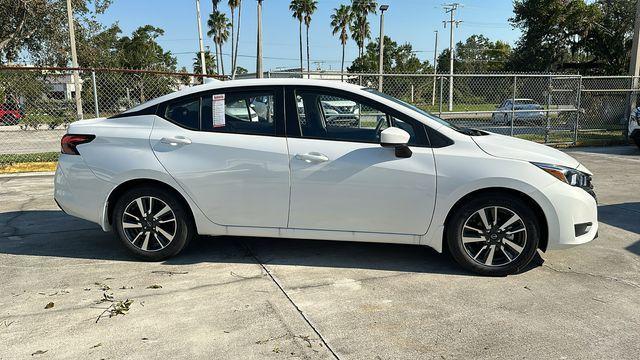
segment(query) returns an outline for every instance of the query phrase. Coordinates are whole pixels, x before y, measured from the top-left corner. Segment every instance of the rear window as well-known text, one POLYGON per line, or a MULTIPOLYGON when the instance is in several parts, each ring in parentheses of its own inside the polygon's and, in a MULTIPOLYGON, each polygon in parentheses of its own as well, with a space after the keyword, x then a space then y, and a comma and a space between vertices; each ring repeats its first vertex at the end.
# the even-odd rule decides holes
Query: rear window
POLYGON ((192 98, 185 100, 172 103, 167 106, 165 112, 165 118, 183 127, 194 130, 199 130, 200 116, 200 98, 192 98))

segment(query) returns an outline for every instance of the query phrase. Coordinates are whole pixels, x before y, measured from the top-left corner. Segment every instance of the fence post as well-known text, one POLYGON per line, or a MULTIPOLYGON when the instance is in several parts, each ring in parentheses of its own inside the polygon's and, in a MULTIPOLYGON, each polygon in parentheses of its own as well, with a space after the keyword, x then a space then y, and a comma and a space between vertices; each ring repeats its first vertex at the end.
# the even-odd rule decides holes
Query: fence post
POLYGON ((415 102, 414 99, 414 84, 411 84, 411 103, 413 104, 415 102))
POLYGON ((578 81, 578 87, 576 97, 577 97, 576 102, 577 110, 576 115, 576 119, 574 129, 574 138, 573 145, 577 145, 578 135, 579 123, 581 111, 581 103, 582 81, 582 77, 580 74, 578 81))
POLYGON ((512 107, 511 111, 510 132, 510 136, 514 136, 514 131, 515 111, 515 102, 517 91, 517 75, 514 75, 513 82, 513 91, 512 102, 511 107, 512 107))
POLYGON ((546 109, 546 122, 545 137, 544 142, 547 143, 549 142, 550 122, 550 111, 552 100, 552 77, 553 76, 549 75, 548 80, 547 98, 546 109))
POLYGON ((440 76, 440 86, 439 105, 439 116, 441 119, 442 115, 443 99, 443 78, 444 77, 440 76))
POLYGON ((92 69, 91 73, 92 79, 93 93, 94 101, 95 115, 97 119, 99 116, 99 108, 97 92, 96 78, 95 74, 95 70, 92 69))

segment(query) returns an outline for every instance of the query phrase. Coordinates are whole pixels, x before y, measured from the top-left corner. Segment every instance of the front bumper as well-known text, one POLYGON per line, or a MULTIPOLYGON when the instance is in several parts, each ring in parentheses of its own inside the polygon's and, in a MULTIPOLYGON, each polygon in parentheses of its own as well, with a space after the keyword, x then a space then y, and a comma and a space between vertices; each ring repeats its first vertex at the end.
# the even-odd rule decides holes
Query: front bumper
POLYGON ((596 238, 598 231, 597 204, 595 197, 583 189, 571 186, 561 182, 557 182, 544 189, 540 194, 546 199, 538 202, 542 207, 547 220, 548 230, 548 239, 547 250, 560 249, 582 244, 589 242, 596 238))

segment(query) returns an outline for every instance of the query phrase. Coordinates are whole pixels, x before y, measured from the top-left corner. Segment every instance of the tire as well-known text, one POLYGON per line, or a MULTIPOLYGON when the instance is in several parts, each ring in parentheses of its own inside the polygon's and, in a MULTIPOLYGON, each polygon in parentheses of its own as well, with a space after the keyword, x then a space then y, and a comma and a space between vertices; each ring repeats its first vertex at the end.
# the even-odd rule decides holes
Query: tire
POLYGON ((639 135, 633 138, 635 143, 640 150, 640 135, 639 135))
POLYGON ((527 204, 517 197, 496 193, 487 193, 474 198, 455 210, 447 224, 446 230, 447 244, 451 255, 463 268, 476 273, 489 276, 504 276, 518 272, 527 266, 535 256, 539 244, 540 228, 537 217, 527 204), (518 219, 500 230, 500 227, 512 219, 515 214, 518 219), (483 210, 489 230, 485 226, 481 214, 483 210), (498 220, 495 226, 493 221, 496 211, 498 220))
POLYGON ((146 187, 139 187, 128 190, 117 201, 114 209, 113 218, 114 226, 119 237, 124 246, 140 259, 151 261, 160 261, 176 255, 184 248, 195 235, 195 225, 185 204, 172 193, 162 188, 146 187), (152 215, 146 217, 140 214, 152 215))

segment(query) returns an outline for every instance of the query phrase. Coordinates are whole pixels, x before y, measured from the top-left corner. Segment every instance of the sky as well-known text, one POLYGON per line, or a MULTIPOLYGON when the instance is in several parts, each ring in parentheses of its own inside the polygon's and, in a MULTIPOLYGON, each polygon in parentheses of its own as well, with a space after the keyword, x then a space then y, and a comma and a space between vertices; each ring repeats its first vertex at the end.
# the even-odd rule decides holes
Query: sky
MULTIPOLYGON (((185 66, 190 72, 198 46, 195 0, 115 0, 107 12, 99 16, 99 20, 106 25, 117 22, 126 36, 138 27, 149 24, 165 29, 165 34, 157 40, 163 48, 172 52, 178 58, 178 68, 185 66)), ((410 43, 419 59, 433 61, 435 37, 434 30, 439 32, 438 53, 449 44, 449 28, 444 29, 442 21, 450 19, 441 6, 447 1, 429 0, 386 0, 377 3, 388 4, 390 9, 385 12, 384 33, 398 43, 410 43)), ((274 70, 299 66, 298 21, 292 17, 288 8, 289 0, 263 0, 263 61, 265 70, 274 70)), ((455 31, 455 42, 462 40, 473 34, 483 34, 493 41, 502 40, 513 45, 521 33, 509 25, 508 20, 512 15, 512 0, 457 0, 461 5, 455 17, 463 21, 455 31)), ((312 19, 309 36, 311 51, 311 69, 340 69, 341 49, 339 38, 331 34, 330 15, 341 4, 349 4, 350 0, 318 0, 318 8, 312 19)), ((242 20, 240 32, 238 64, 253 72, 255 68, 257 13, 255 0, 242 0, 242 20)), ((206 37, 206 21, 212 9, 211 0, 201 0, 201 13, 205 47, 209 46, 213 53, 215 48, 211 39, 206 37)), ((357 55, 357 45, 350 39, 346 49, 346 67, 357 55)), ((379 33, 379 11, 377 15, 370 15, 372 38, 377 38, 379 33)), ((230 43, 225 43, 223 50, 226 71, 230 67, 230 43)), ((222 0, 219 9, 230 15, 227 0, 222 0)))

